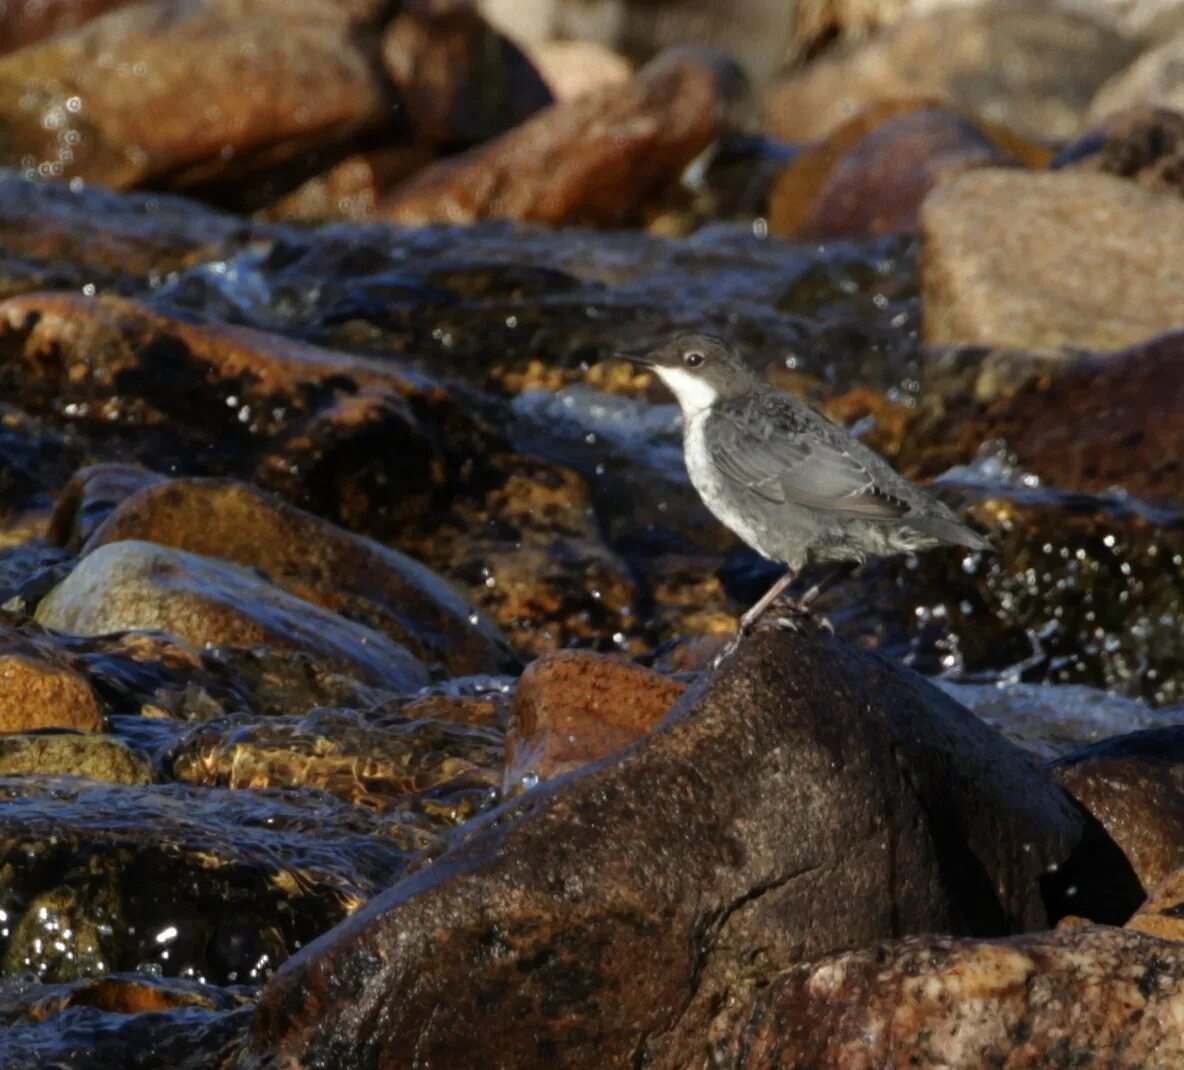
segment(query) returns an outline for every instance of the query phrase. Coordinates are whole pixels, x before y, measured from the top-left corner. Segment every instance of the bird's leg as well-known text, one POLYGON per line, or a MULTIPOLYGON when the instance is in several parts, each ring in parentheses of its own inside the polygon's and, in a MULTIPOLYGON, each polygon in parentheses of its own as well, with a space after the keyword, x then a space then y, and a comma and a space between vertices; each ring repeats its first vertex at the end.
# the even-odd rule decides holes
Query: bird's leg
POLYGON ((781 576, 755 604, 741 616, 738 629, 735 635, 713 661, 712 668, 717 668, 724 661, 733 654, 739 645, 750 632, 768 608, 783 594, 786 589, 797 577, 797 571, 789 567, 785 574, 781 576))
POLYGON ((837 583, 853 574, 859 566, 857 562, 843 562, 825 576, 817 583, 804 593, 797 601, 799 607, 806 609, 811 605, 822 595, 837 583))
POLYGON ((776 581, 762 597, 747 611, 740 617, 739 628, 740 636, 748 634, 766 611, 784 592, 797 577, 797 570, 788 568, 784 575, 776 581))

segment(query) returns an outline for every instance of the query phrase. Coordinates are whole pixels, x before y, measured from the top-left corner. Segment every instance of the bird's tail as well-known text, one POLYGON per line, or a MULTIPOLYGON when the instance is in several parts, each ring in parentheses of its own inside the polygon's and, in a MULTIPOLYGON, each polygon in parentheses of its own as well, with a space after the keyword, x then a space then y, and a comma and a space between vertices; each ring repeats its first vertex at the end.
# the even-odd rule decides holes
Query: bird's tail
POLYGON ((909 525, 944 544, 960 546, 975 550, 994 551, 992 543, 985 537, 952 517, 930 516, 919 518, 910 516, 906 519, 909 525))

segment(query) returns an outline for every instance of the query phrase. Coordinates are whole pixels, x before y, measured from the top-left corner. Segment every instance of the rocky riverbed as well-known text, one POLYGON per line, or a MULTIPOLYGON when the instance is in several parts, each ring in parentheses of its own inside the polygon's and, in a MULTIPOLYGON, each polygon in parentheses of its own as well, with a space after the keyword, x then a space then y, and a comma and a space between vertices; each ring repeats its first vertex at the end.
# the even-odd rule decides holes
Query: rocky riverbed
POLYGON ((1184 233, 1180 11, 1161 3, 748 3, 740 20, 693 2, 588 5, 349 0, 178 0, 0 3, 0 1022, 0 1067, 268 1070, 419 1067, 1168 1067, 1184 1062, 1184 233), (759 632, 717 665, 741 613, 777 575, 706 513, 683 471, 677 408, 653 380, 609 358, 616 349, 677 327, 728 334, 769 378, 846 424, 988 534, 997 550, 875 562, 825 596, 831 626, 759 632))

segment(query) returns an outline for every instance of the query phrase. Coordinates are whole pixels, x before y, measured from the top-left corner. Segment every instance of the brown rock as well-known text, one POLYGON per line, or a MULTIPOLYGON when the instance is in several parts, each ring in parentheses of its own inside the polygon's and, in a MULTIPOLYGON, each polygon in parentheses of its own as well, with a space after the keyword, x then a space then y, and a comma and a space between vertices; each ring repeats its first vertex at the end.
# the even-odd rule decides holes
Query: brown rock
POLYGON ((1149 898, 1127 923, 1125 928, 1180 943, 1184 941, 1184 870, 1175 870, 1152 889, 1149 898))
POLYGON ((353 17, 343 7, 328 0, 153 0, 113 11, 74 30, 0 58, 0 122, 6 131, 0 161, 48 177, 77 177, 122 189, 153 182, 181 186, 218 175, 231 175, 297 155, 311 144, 343 141, 355 132, 383 124, 386 109, 385 90, 353 17), (181 98, 193 102, 191 107, 174 106, 181 98))
POLYGON ((154 782, 156 778, 151 762, 119 741, 103 735, 91 734, 55 733, 51 734, 17 734, 0 737, 0 776, 39 774, 45 776, 74 776, 107 783, 129 785, 145 785, 154 782))
MULTIPOLYGON (((326 792, 353 804, 385 813, 400 810, 422 814, 422 824, 454 826, 497 804, 504 742, 500 731, 438 721, 408 719, 403 709, 392 712, 320 709, 300 718, 231 716, 196 726, 170 752, 171 773, 179 780, 238 789, 308 788, 326 792)), ((430 846, 430 837, 425 833, 423 847, 430 846)))
POLYGON ((550 779, 621 750, 654 729, 686 689, 686 685, 645 668, 605 656, 582 652, 562 652, 542 657, 531 664, 520 679, 510 713, 510 727, 506 742, 506 791, 530 781, 550 779))
POLYGON ((1012 1070, 1093 1065, 1128 1068, 1178 1065, 1184 1058, 1184 1041, 1175 1023, 1184 1011, 1184 949, 1143 935, 1110 928, 1087 926, 990 943, 923 937, 835 956, 788 970, 747 1007, 720 1016, 709 1060, 705 1043, 689 1068, 726 1067, 730 1070, 842 1068, 850 1070, 929 1065, 968 1070, 997 1065, 1012 1070))
POLYGON ((1184 865, 1184 727, 1166 727, 1135 732, 1103 741, 1059 760, 1051 766, 1055 778, 1102 824, 1112 841, 1119 846, 1145 890, 1150 891, 1184 865))
POLYGON ((443 667, 450 676, 505 671, 518 664, 497 629, 435 573, 409 557, 341 529, 249 485, 229 481, 175 480, 149 484, 123 501, 85 542, 83 554, 108 544, 138 539, 261 570, 292 594, 382 632, 426 662, 443 667))
POLYGON ((313 513, 397 547, 445 576, 494 619, 523 651, 536 653, 613 636, 640 649, 636 584, 627 566, 604 544, 588 483, 574 472, 519 453, 424 376, 404 374, 396 362, 350 355, 243 328, 187 323, 120 299, 37 293, 0 303, 0 399, 70 428, 71 436, 91 441, 90 456, 115 456, 163 470, 244 478, 313 513))
POLYGON ((103 546, 90 554, 38 605, 37 618, 44 626, 77 635, 98 635, 132 629, 162 630, 200 647, 207 644, 240 647, 266 646, 309 653, 324 665, 370 684, 396 691, 414 690, 427 682, 425 667, 404 648, 382 635, 293 596, 237 566, 144 542, 126 541, 103 546))
POLYGON ((439 221, 457 224, 492 217, 561 225, 618 225, 637 219, 644 203, 679 178, 685 167, 718 138, 724 127, 727 71, 719 63, 694 54, 677 53, 655 61, 627 85, 609 87, 548 108, 523 125, 484 146, 429 167, 394 193, 381 207, 382 216, 407 225, 439 221))
POLYGON ((132 0, 0 0, 0 55, 11 52, 44 38, 72 29, 112 9, 127 5, 132 0))
POLYGON ((382 43, 383 62, 418 139, 445 145, 465 145, 480 142, 509 130, 552 102, 552 94, 532 64, 515 44, 489 26, 468 0, 410 0, 386 29, 382 43))
POLYGON ((936 343, 971 342, 1043 350, 1072 346, 1102 350, 1130 345, 1184 323, 1184 274, 1177 266, 1176 251, 1184 240, 1184 205, 1108 175, 1063 172, 1046 174, 986 169, 963 175, 941 187, 926 200, 921 213, 922 247, 921 269, 924 339, 936 343))
POLYGON ((852 136, 839 127, 838 146, 832 147, 829 139, 797 160, 778 178, 770 197, 769 225, 771 233, 811 240, 871 237, 879 234, 916 232, 920 203, 937 184, 974 167, 1009 164, 1010 160, 984 133, 952 111, 928 107, 889 119, 845 150, 840 146, 852 136), (820 161, 825 161, 825 177, 820 176, 820 161))
POLYGON ((17 733, 49 728, 69 729, 86 732, 102 731, 103 717, 99 701, 89 682, 63 658, 55 657, 45 644, 34 644, 8 633, 0 649, 0 733, 17 733))
POLYGON ((813 632, 762 632, 672 712, 663 727, 626 751, 527 794, 474 829, 456 849, 369 903, 336 931, 287 965, 266 988, 254 1023, 255 1067, 314 1065, 326 1058, 370 1068, 403 1065, 409 1050, 430 1066, 677 1066, 701 1044, 710 1017, 795 961, 890 934, 939 929, 996 935, 1048 923, 1036 884, 1049 865, 1067 858, 1080 828, 1065 796, 1016 749, 927 684, 895 665, 813 632))
POLYGON ((1184 332, 1175 332, 1109 356, 1080 361, 1054 375, 1043 374, 1014 393, 977 406, 952 404, 936 423, 922 431, 915 429, 899 457, 902 468, 933 475, 973 458, 984 441, 1003 441, 1021 469, 1062 490, 1105 493, 1117 486, 1145 499, 1184 501, 1184 469, 1181 465, 1180 421, 1176 418, 1184 403, 1184 388, 1179 371, 1184 364, 1184 332))
POLYGON ((938 97, 965 113, 1003 124, 1028 138, 1058 140, 1079 134, 1087 107, 1098 86, 1135 56, 1137 44, 1086 17, 1051 5, 1034 5, 1022 0, 995 0, 989 3, 956 6, 903 19, 865 42, 844 46, 793 72, 765 93, 765 107, 770 134, 789 141, 811 140, 826 135, 842 121, 874 101, 917 96, 938 97))
POLYGON ((273 220, 313 223, 339 220, 366 221, 374 217, 377 203, 392 189, 432 161, 436 153, 428 145, 409 145, 381 149, 349 156, 334 165, 327 171, 312 177, 268 206, 261 215, 273 220))

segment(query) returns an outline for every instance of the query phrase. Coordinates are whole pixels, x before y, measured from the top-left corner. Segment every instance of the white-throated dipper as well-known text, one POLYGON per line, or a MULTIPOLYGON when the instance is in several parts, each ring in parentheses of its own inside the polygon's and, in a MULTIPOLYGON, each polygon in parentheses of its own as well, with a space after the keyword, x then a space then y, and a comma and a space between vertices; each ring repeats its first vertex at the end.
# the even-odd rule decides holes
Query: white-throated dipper
MULTIPOLYGON (((643 353, 618 353, 619 358, 652 368, 676 397, 683 414, 685 462, 692 483, 711 513, 764 558, 787 565, 787 571, 741 619, 740 634, 746 633, 811 560, 859 565, 869 557, 931 549, 944 544, 986 550, 991 543, 958 520, 945 505, 895 471, 882 457, 794 396, 780 390, 754 373, 731 344, 712 335, 685 334, 643 353)), ((820 593, 822 584, 788 607, 800 612, 820 593)))

